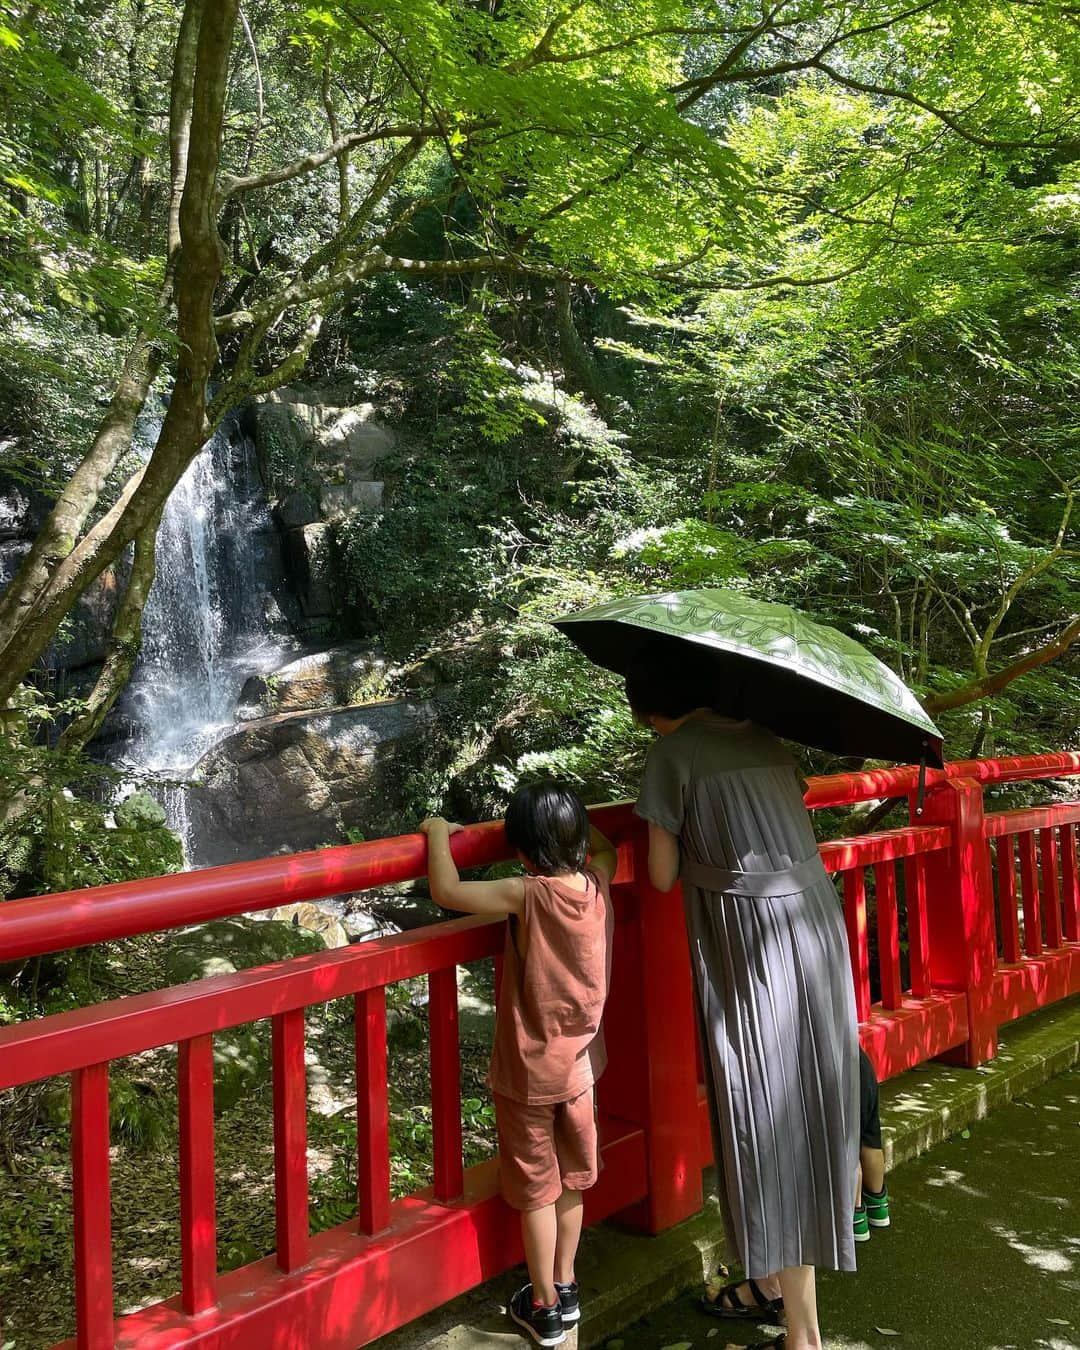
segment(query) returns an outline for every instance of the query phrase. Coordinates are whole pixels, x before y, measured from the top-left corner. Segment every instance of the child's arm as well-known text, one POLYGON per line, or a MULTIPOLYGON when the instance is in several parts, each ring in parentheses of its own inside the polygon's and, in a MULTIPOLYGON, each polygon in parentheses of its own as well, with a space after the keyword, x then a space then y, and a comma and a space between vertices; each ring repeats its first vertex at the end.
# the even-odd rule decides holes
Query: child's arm
POLYGON ((521 915, 523 911, 524 887, 521 878, 509 878, 484 882, 462 882, 451 854, 449 840, 451 834, 464 828, 438 817, 433 817, 422 822, 418 829, 428 837, 428 875, 432 897, 440 906, 468 913, 486 915, 521 915))
POLYGON ((610 882, 614 877, 617 867, 617 853, 614 845, 590 822, 589 857, 590 865, 594 871, 598 872, 610 882))

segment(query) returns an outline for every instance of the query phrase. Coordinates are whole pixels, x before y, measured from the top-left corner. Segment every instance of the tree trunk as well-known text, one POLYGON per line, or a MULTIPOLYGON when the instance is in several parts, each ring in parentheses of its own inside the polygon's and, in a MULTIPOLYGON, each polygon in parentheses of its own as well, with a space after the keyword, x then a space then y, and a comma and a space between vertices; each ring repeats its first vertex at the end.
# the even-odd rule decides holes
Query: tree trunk
POLYGON ((58 748, 63 751, 81 749, 98 733, 105 718, 130 678, 139 655, 142 617, 155 574, 155 547, 159 516, 136 538, 133 564, 124 594, 116 615, 108 642, 105 660, 95 685, 83 707, 59 738, 58 748))
POLYGON ((180 206, 185 187, 191 128, 197 48, 204 0, 188 0, 183 9, 176 44, 170 94, 169 133, 170 159, 170 197, 167 234, 167 256, 171 258, 180 246, 180 206))
POLYGON ((139 332, 126 359, 117 387, 90 449, 63 490, 18 571, 0 600, 0 671, 17 639, 22 625, 62 561, 70 555, 106 483, 123 454, 130 448, 135 424, 161 362, 161 354, 152 343, 148 331, 139 332))
POLYGON ((606 393, 592 353, 580 336, 573 318, 571 303, 571 289, 569 280, 561 279, 555 282, 555 316, 560 346, 560 352, 565 369, 573 384, 591 400, 605 420, 610 420, 610 409, 606 393))
POLYGON ((150 462, 130 482, 110 511, 63 557, 20 621, 0 657, 0 704, 7 700, 44 650, 78 597, 133 539, 155 523, 170 492, 207 439, 209 428, 206 404, 207 384, 217 356, 213 317, 213 296, 222 272, 223 254, 215 223, 224 105, 232 37, 239 0, 205 4, 205 0, 187 0, 180 33, 189 32, 197 12, 199 21, 184 188, 177 219, 181 246, 176 268, 177 368, 170 403, 150 462))

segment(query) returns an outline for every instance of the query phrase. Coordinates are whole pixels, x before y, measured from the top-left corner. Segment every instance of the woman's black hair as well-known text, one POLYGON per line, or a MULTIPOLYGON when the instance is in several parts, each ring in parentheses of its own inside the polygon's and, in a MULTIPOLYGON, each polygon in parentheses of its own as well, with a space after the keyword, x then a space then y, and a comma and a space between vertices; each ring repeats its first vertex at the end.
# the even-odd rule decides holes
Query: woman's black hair
POLYGON ((672 719, 680 718, 699 708, 708 708, 723 715, 738 718, 744 717, 742 691, 735 681, 723 677, 717 669, 704 660, 697 660, 691 654, 680 655, 669 650, 646 649, 625 675, 625 693, 631 709, 640 722, 656 715, 672 719))
POLYGON ((585 807, 575 792, 552 781, 541 781, 520 786, 511 796, 505 818, 505 831, 508 842, 523 855, 540 874, 549 875, 580 871, 587 857, 590 829, 585 807))

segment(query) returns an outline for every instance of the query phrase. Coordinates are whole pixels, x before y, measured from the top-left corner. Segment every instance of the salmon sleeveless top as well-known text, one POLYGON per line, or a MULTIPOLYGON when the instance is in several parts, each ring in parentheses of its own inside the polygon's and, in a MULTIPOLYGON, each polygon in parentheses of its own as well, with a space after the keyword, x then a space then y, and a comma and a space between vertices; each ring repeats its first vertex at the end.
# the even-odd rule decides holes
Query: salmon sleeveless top
POLYGON ((509 919, 488 1084, 493 1092, 529 1104, 548 1104, 571 1100, 590 1088, 607 1063, 600 1026, 609 986, 614 919, 607 879, 587 870, 587 889, 576 893, 557 877, 526 876, 522 917, 509 919))

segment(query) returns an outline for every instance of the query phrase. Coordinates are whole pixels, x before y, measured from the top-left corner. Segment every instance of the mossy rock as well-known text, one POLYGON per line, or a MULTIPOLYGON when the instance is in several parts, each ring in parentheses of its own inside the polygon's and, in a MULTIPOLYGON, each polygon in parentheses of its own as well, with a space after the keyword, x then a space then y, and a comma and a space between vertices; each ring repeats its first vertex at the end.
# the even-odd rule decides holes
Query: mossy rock
POLYGON ((325 944, 315 932, 289 923, 236 917, 212 921, 198 927, 182 930, 171 939, 166 959, 166 970, 171 983, 182 983, 214 975, 233 973, 239 970, 325 950, 325 944))
POLYGON ((144 830, 157 829, 166 823, 166 810, 146 791, 136 791, 127 796, 117 807, 114 813, 117 826, 129 830, 144 830))

